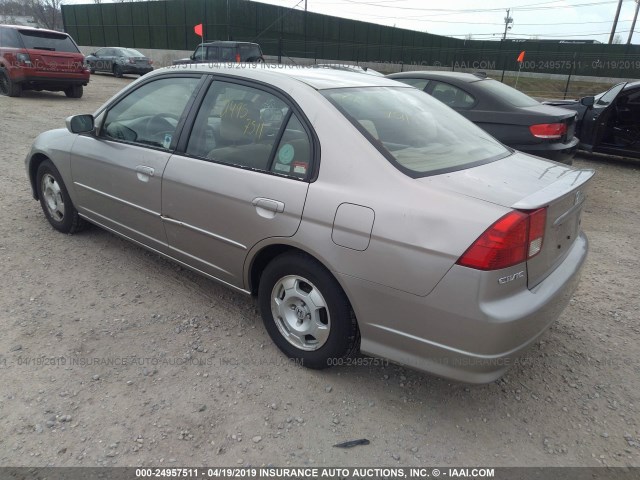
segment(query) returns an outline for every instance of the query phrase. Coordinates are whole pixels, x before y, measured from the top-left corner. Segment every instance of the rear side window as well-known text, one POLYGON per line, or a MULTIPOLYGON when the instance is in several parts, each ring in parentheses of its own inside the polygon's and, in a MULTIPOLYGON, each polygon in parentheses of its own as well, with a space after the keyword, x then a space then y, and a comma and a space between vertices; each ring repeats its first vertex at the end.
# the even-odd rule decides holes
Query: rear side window
POLYGON ((68 35, 60 33, 40 31, 20 30, 20 35, 24 44, 25 48, 30 49, 62 52, 75 53, 80 53, 76 45, 68 35))
POLYGON ((446 83, 438 82, 434 82, 435 85, 432 88, 431 95, 442 102, 452 108, 464 109, 472 107, 475 102, 475 98, 462 89, 446 83))
POLYGON ((21 44, 18 32, 14 29, 10 28, 0 28, 0 46, 6 48, 24 48, 21 44))
POLYGON ((187 147, 186 153, 192 156, 203 158, 219 163, 276 173, 302 179, 307 177, 311 162, 311 144, 306 130, 284 101, 269 92, 247 86, 223 82, 214 82, 209 89, 196 118, 187 147))
POLYGON ((429 82, 430 81, 426 79, 410 78, 394 78, 394 80, 410 85, 423 91, 429 82))

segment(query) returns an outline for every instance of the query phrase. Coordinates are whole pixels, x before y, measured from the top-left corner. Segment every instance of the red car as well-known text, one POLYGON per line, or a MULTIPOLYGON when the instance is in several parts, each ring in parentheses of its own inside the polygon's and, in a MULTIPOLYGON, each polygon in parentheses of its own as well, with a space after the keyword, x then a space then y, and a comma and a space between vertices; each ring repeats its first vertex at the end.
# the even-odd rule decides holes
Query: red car
POLYGON ((67 97, 80 98, 83 94, 83 87, 89 83, 90 74, 84 63, 84 57, 71 37, 66 33, 43 29, 11 25, 0 25, 0 95, 19 97, 24 90, 64 91, 67 97))

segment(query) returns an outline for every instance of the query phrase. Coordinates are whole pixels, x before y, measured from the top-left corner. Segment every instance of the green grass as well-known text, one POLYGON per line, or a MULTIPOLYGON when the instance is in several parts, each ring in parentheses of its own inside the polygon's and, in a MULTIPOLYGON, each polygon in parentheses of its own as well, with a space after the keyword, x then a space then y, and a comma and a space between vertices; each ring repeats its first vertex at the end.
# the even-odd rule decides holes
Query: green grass
MULTIPOLYGON (((566 79, 562 80, 539 78, 519 78, 516 85, 516 77, 505 76, 504 83, 517 89, 535 98, 558 99, 563 99, 566 86, 566 79)), ((604 91, 610 88, 614 83, 607 83, 571 80, 567 92, 566 98, 573 99, 596 94, 604 91)))

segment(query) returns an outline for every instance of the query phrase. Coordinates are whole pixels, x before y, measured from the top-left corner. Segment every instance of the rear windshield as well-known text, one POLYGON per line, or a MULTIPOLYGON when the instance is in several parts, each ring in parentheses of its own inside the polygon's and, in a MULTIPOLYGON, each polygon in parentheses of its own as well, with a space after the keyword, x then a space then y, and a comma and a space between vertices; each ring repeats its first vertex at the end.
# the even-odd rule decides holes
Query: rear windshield
POLYGON ((512 154, 509 150, 491 136, 450 108, 415 88, 407 87, 364 87, 332 89, 321 91, 364 135, 380 151, 400 170, 413 177, 423 176, 462 169, 496 160, 512 154))
POLYGON ((63 33, 59 33, 40 31, 20 30, 20 34, 24 43, 25 48, 28 49, 42 50, 63 52, 78 53, 80 52, 69 36, 63 33))
POLYGON ((474 86, 485 90, 506 101, 512 105, 518 107, 529 107, 539 105, 541 104, 539 102, 525 94, 509 86, 495 80, 489 79, 476 82, 474 86))

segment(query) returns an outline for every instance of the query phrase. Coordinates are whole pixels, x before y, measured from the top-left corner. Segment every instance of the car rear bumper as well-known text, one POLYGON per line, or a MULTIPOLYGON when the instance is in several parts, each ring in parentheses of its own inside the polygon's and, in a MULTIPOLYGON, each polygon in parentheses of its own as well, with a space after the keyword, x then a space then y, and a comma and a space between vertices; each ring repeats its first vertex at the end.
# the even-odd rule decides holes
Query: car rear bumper
POLYGON ((524 287, 513 290, 513 294, 495 299, 497 279, 486 275, 492 272, 482 272, 455 265, 427 297, 415 296, 345 276, 339 277, 354 304, 363 306, 356 311, 361 331, 361 349, 363 353, 379 356, 413 368, 467 383, 487 383, 499 378, 516 362, 524 351, 556 320, 568 303, 578 284, 581 270, 587 255, 588 243, 585 235, 581 234, 576 240, 562 263, 543 281, 531 290, 524 287))
POLYGON ((120 66, 122 70, 122 73, 127 74, 138 74, 142 75, 150 72, 153 71, 153 67, 149 66, 145 66, 145 67, 142 66, 130 65, 125 64, 120 66))
POLYGON ((576 153, 579 143, 579 139, 573 136, 572 140, 566 143, 544 143, 529 145, 511 146, 515 149, 525 153, 541 157, 566 164, 571 164, 576 153))
POLYGON ((90 75, 88 71, 85 73, 57 73, 53 74, 49 72, 35 73, 30 73, 27 75, 16 75, 13 80, 22 84, 24 88, 60 90, 73 85, 86 85, 89 83, 90 75))

